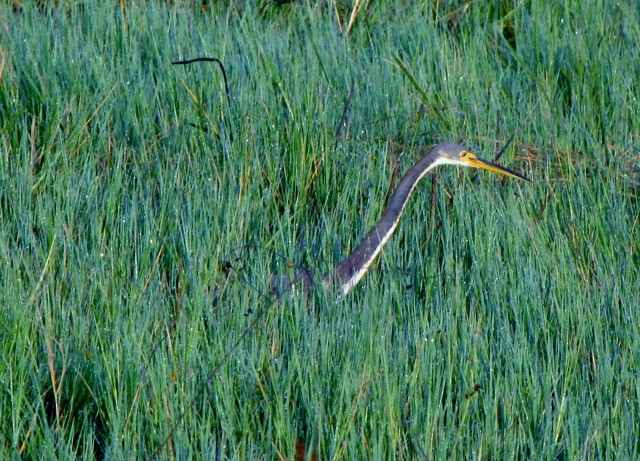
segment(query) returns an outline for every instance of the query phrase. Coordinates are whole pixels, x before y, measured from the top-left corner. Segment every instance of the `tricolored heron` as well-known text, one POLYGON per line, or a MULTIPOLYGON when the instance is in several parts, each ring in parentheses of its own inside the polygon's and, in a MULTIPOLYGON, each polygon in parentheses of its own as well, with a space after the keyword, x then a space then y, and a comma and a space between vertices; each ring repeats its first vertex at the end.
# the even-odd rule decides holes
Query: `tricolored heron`
MULTIPOLYGON (((407 172, 402 178, 390 199, 388 205, 379 221, 367 234, 352 253, 321 278, 323 285, 334 287, 344 295, 348 294, 351 289, 361 280, 397 227, 405 207, 413 191, 422 178, 431 170, 437 166, 446 164, 478 168, 515 178, 528 181, 525 176, 491 162, 481 159, 458 144, 450 141, 445 141, 436 145, 413 166, 407 172)), ((312 272, 303 269, 297 271, 293 280, 287 275, 273 277, 272 281, 275 294, 279 297, 294 287, 300 286, 309 291, 314 285, 314 276, 312 272)))

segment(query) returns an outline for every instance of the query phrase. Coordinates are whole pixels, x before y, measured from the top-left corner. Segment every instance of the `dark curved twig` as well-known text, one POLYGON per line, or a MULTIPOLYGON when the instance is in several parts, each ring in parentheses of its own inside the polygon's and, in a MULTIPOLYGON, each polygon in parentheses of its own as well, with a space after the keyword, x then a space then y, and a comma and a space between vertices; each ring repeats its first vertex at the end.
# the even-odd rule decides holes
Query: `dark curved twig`
POLYGON ((185 65, 190 64, 196 62, 216 62, 220 69, 223 77, 225 88, 226 96, 229 104, 231 104, 230 92, 226 72, 223 63, 219 59, 210 57, 198 57, 198 58, 176 61, 171 62, 174 65, 185 65))

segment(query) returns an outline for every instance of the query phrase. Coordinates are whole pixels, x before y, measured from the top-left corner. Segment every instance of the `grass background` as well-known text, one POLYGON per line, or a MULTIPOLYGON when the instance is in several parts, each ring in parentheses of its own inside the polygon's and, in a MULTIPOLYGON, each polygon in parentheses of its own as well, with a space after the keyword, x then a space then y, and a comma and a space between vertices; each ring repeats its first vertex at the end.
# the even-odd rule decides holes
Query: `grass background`
POLYGON ((637 458, 640 453, 638 189, 640 116, 638 103, 640 16, 636 2, 454 1, 384 3, 367 1, 275 2, 24 2, 1 4, 0 52, 0 457, 166 458, 307 459, 542 459, 637 458), (267 296, 269 275, 302 266, 325 272, 349 252, 380 215, 393 184, 433 143, 451 138, 490 159, 515 135, 501 162, 532 177, 531 184, 443 166, 418 189, 397 232, 364 282, 343 300, 321 291, 274 302, 267 296), (228 75, 230 99, 216 64, 170 65, 174 60, 206 55, 221 59, 228 75))

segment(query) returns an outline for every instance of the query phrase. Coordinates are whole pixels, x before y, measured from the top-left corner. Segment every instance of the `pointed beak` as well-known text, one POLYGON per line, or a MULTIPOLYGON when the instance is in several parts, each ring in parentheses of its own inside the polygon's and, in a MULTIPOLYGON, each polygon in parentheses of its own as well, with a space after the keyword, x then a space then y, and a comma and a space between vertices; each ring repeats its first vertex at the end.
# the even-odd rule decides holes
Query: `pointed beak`
POLYGON ((508 169, 489 161, 484 160, 471 154, 466 156, 463 161, 466 166, 473 167, 490 171, 496 173, 508 176, 514 178, 523 180, 531 182, 528 178, 512 170, 508 169))

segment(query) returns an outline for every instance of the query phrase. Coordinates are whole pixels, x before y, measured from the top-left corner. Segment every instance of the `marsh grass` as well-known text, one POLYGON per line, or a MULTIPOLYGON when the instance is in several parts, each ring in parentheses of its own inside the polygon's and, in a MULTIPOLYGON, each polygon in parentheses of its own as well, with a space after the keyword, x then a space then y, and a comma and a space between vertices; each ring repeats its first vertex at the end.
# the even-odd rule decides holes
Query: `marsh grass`
POLYGON ((638 10, 633 4, 498 2, 490 8, 464 2, 387 6, 369 2, 174 4, 23 3, 3 13, 11 19, 0 30, 0 288, 0 457, 167 458, 310 459, 635 458, 639 455, 638 319, 638 133, 637 68, 638 10), (380 215, 394 182, 429 146, 442 139, 455 139, 489 159, 516 133, 501 161, 533 178, 530 184, 443 166, 418 189, 396 234, 363 283, 343 300, 323 291, 273 301, 269 295, 269 275, 303 266, 325 272, 349 252, 380 215), (171 61, 203 55, 218 57, 227 70, 231 98, 227 99, 220 71, 208 62, 172 67, 171 61))

